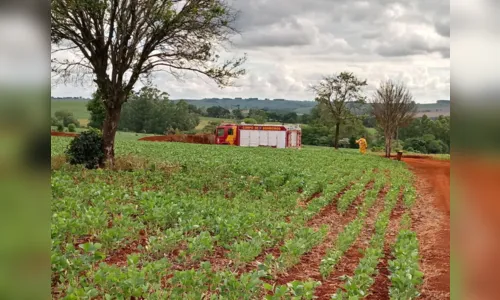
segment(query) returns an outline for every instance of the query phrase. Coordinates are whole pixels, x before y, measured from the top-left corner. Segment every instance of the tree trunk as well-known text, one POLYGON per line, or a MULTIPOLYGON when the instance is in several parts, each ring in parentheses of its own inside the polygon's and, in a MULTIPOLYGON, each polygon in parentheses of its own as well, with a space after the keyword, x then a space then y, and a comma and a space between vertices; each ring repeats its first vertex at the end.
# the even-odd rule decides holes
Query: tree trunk
POLYGON ((390 158, 391 150, 391 146, 392 140, 389 136, 389 138, 386 138, 386 145, 385 154, 386 158, 390 158))
POLYGON ((105 162, 109 163, 112 166, 114 163, 114 151, 115 137, 118 126, 118 124, 120 117, 121 109, 121 105, 115 107, 106 109, 106 115, 105 119, 103 123, 103 150, 105 158, 105 162))
POLYGON ((339 134, 340 128, 340 123, 336 123, 335 135, 334 140, 334 145, 335 149, 338 149, 339 134))

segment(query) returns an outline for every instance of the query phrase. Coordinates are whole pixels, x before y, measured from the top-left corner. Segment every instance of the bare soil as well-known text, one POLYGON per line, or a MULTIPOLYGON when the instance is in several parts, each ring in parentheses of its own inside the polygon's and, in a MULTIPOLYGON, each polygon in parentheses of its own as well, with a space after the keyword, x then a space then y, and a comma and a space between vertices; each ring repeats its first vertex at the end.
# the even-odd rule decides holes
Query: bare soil
POLYGON ((179 142, 186 143, 207 144, 214 144, 215 142, 214 136, 211 134, 196 134, 194 135, 176 134, 174 135, 149 136, 138 139, 139 141, 143 141, 166 142, 179 142))
POLYGON ((364 227, 358 238, 352 247, 348 250, 335 267, 333 271, 328 278, 321 280, 322 284, 315 291, 315 296, 319 299, 330 299, 331 295, 335 293, 344 283, 339 277, 344 275, 353 276, 355 270, 362 257, 360 250, 365 248, 370 238, 374 231, 375 223, 377 215, 383 210, 383 200, 386 193, 386 188, 383 192, 379 193, 377 201, 369 210, 364 227))
POLYGON ((65 132, 51 131, 51 136, 66 137, 75 137, 79 135, 79 134, 71 132, 65 132))
POLYGON ((395 241, 400 228, 399 227, 402 215, 404 214, 405 210, 402 204, 402 194, 398 201, 397 205, 391 214, 390 222, 387 229, 385 237, 384 252, 384 256, 380 262, 377 267, 378 273, 375 278, 375 281, 372 286, 370 293, 366 299, 370 300, 375 299, 389 299, 389 288, 391 283, 389 278, 390 272, 388 268, 388 261, 393 259, 391 252, 391 247, 395 241))
MULTIPOLYGON (((323 242, 316 246, 309 252, 302 255, 299 263, 283 274, 280 274, 276 280, 276 283, 282 285, 295 280, 305 281, 310 278, 319 281, 323 280, 319 271, 321 261, 328 249, 332 247, 335 239, 338 234, 343 228, 347 224, 356 217, 357 210, 356 208, 360 206, 364 197, 364 190, 357 198, 344 215, 340 215, 337 209, 337 201, 345 191, 339 193, 332 202, 320 211, 313 219, 308 222, 308 226, 317 229, 321 227, 322 225, 327 224, 329 228, 327 235, 323 242)), ((373 187, 373 182, 371 182, 365 186, 365 191, 373 187)))

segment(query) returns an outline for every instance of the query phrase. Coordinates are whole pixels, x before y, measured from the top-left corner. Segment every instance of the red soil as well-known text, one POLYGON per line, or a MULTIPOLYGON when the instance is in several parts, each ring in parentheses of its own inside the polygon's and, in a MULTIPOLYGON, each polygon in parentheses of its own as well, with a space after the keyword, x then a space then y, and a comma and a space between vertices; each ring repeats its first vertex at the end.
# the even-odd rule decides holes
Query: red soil
POLYGON ((75 137, 79 135, 77 133, 67 132, 63 132, 51 131, 51 136, 68 137, 75 137))
POLYGON ((144 137, 139 139, 139 141, 146 141, 167 142, 179 142, 186 143, 209 144, 215 144, 214 136, 211 134, 206 134, 186 135, 180 134, 178 135, 172 135, 154 136, 150 136, 144 137))
POLYGON ((422 289, 422 299, 450 299, 450 194, 449 190, 450 178, 450 161, 439 161, 424 157, 412 158, 403 156, 402 160, 408 164, 410 168, 417 176, 416 188, 418 194, 416 204, 412 210, 413 230, 415 230, 420 243, 421 268, 424 273, 424 283, 422 289))
POLYGON ((383 210, 383 200, 387 191, 385 188, 379 192, 376 203, 370 208, 366 219, 366 223, 358 238, 340 260, 328 278, 322 281, 322 285, 315 290, 315 296, 319 299, 330 299, 331 295, 337 292, 337 291, 344 283, 340 277, 344 275, 353 276, 356 268, 363 255, 359 250, 366 248, 368 242, 374 231, 374 228, 377 215, 383 210))
POLYGON ((378 299, 389 299, 389 288, 391 283, 389 278, 390 272, 388 268, 388 261, 393 259, 391 252, 391 247, 395 241, 400 228, 399 227, 402 215, 404 214, 405 210, 402 204, 402 198, 403 194, 401 194, 399 200, 398 204, 392 212, 391 215, 390 222, 387 229, 385 237, 384 252, 384 256, 377 266, 379 273, 376 275, 375 280, 371 288, 370 294, 366 298, 367 300, 378 299))
MULTIPOLYGON (((337 204, 338 200, 352 185, 352 183, 333 198, 330 204, 323 208, 318 214, 308 221, 307 226, 318 230, 324 224, 328 225, 329 229, 326 237, 323 242, 316 246, 307 253, 301 256, 300 262, 276 278, 276 283, 282 285, 295 280, 301 280, 305 281, 310 278, 321 281, 321 274, 319 273, 321 260, 332 245, 335 239, 338 234, 348 222, 352 221, 356 216, 357 211, 356 207, 361 204, 365 194, 360 194, 343 217, 337 210, 337 204)), ((372 182, 365 187, 365 190, 372 188, 373 184, 372 182)))

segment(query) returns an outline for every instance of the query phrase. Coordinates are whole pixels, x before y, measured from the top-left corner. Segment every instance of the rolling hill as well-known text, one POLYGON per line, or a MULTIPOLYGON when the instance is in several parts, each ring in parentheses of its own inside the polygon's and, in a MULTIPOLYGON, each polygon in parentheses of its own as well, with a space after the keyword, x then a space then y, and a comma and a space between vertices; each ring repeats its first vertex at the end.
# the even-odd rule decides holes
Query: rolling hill
MULTIPOLYGON (((314 101, 305 101, 278 99, 272 99, 260 100, 256 98, 250 98, 246 99, 238 98, 230 99, 232 98, 207 98, 202 100, 190 99, 184 100, 187 102, 201 108, 207 108, 213 106, 221 106, 228 109, 234 109, 239 108, 243 110, 252 109, 264 109, 274 111, 291 112, 295 112, 299 114, 309 113, 316 104, 314 101)), ((67 110, 73 112, 76 118, 81 120, 88 119, 89 114, 86 108, 86 104, 89 99, 79 98, 52 98, 51 105, 51 115, 58 110, 67 110)), ((432 118, 441 115, 450 115, 450 100, 439 100, 435 103, 417 104, 418 116, 426 115, 432 118)), ((358 111, 366 113, 369 107, 367 103, 364 107, 360 107, 358 111)), ((181 101, 179 99, 171 101, 181 101)))

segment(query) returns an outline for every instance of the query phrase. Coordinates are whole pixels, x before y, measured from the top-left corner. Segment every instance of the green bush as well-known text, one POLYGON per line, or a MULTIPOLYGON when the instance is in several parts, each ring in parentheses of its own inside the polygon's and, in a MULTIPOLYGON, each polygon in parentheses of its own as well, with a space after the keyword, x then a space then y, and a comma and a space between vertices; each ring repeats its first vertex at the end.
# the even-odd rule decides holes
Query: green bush
POLYGON ((245 118, 243 121, 244 123, 249 124, 257 124, 257 121, 253 118, 245 118))
POLYGON ((423 153, 427 153, 427 145, 426 141, 422 138, 408 138, 410 139, 406 139, 404 143, 404 150, 409 151, 409 149, 411 149, 415 152, 423 153))
POLYGON ((64 132, 64 125, 61 123, 59 123, 55 126, 57 126, 57 131, 62 132, 64 132))
POLYGON ((77 127, 81 126, 80 125, 79 121, 74 117, 72 113, 66 110, 55 111, 55 119, 59 120, 58 121, 63 123, 63 125, 67 127, 68 125, 72 123, 77 127))
POLYGON ((54 117, 51 117, 51 126, 58 126, 58 125, 60 122, 60 120, 54 117))
POLYGON ((75 124, 71 123, 69 124, 68 125, 68 131, 71 132, 76 132, 76 128, 75 124))
POLYGON ((102 145, 103 141, 101 132, 96 129, 90 129, 90 130, 83 132, 78 136, 73 139, 69 145, 66 151, 67 158, 69 163, 73 165, 85 165, 86 168, 90 169, 94 169, 98 167, 103 164, 104 160, 104 154, 102 149, 102 145))

